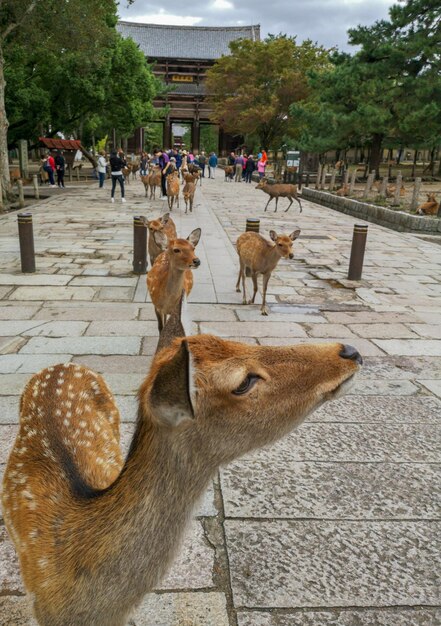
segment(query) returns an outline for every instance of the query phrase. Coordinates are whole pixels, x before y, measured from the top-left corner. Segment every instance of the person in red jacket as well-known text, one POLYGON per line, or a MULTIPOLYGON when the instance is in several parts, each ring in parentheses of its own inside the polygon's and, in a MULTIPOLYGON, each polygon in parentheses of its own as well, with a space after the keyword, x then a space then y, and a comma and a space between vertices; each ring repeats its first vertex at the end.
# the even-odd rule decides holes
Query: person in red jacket
POLYGON ((55 183, 54 174, 56 167, 54 157, 52 156, 50 152, 48 152, 47 155, 46 161, 43 167, 44 170, 48 173, 50 186, 55 187, 55 183))

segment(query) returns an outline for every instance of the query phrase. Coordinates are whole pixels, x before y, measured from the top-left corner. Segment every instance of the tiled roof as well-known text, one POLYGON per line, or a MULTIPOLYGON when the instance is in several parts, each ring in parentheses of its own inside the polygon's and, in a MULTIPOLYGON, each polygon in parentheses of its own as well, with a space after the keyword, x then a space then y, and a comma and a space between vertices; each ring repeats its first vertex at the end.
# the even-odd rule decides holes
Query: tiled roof
POLYGON ((233 27, 220 27, 176 26, 136 23, 123 21, 119 21, 116 28, 123 37, 133 39, 148 58, 152 59, 167 58, 213 60, 229 53, 229 42, 243 38, 255 40, 260 40, 260 25, 233 27))

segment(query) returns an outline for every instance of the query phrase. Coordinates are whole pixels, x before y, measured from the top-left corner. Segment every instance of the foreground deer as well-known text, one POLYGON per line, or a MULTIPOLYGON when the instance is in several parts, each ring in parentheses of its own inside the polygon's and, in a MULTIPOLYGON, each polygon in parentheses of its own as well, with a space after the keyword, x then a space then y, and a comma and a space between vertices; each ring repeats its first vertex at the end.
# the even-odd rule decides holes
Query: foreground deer
POLYGON ((285 212, 287 212, 292 204, 294 198, 298 203, 300 208, 300 212, 302 212, 302 206, 297 194, 297 185, 277 183, 269 184, 265 178, 262 178, 259 182, 256 188, 261 190, 268 194, 270 197, 264 209, 266 211, 270 202, 275 198, 276 204, 275 212, 277 212, 278 201, 279 197, 287 198, 291 201, 285 212))
POLYGON ((149 179, 150 196, 150 200, 152 199, 156 199, 156 187, 161 187, 161 170, 160 166, 153 166, 148 175, 149 179))
POLYGON ((418 208, 416 212, 421 215, 437 215, 439 208, 439 204, 436 199, 433 192, 428 194, 427 195, 427 202, 421 204, 418 208))
POLYGON ((179 329, 172 316, 160 338, 161 349, 155 356, 150 370, 139 391, 138 420, 127 458, 123 463, 119 442, 119 413, 112 395, 102 377, 77 364, 53 365, 31 378, 21 397, 19 432, 9 458, 4 479, 3 502, 4 519, 19 556, 22 576, 40 626, 125 626, 132 610, 162 580, 177 552, 183 534, 197 502, 220 467, 254 449, 273 442, 287 434, 324 401, 343 395, 363 360, 354 348, 340 344, 302 345, 286 347, 251 346, 204 335, 183 338, 167 336, 168 329, 179 329))
POLYGON ((168 315, 172 314, 181 298, 183 290, 188 297, 193 285, 193 275, 191 270, 199 267, 201 261, 197 257, 194 249, 200 240, 201 229, 197 228, 191 232, 187 239, 172 239, 168 241, 164 232, 160 231, 152 234, 157 245, 164 250, 156 259, 147 276, 147 285, 158 321, 159 332, 163 329, 168 315))
POLYGON ((145 224, 149 230, 148 247, 148 251, 151 265, 153 266, 154 262, 159 254, 164 250, 156 242, 154 236, 155 232, 162 232, 165 234, 168 241, 177 238, 176 225, 168 213, 167 213, 157 219, 153 220, 145 220, 145 224))
POLYGON ((150 178, 150 174, 146 174, 148 175, 141 175, 140 178, 141 181, 144 186, 145 190, 145 197, 149 196, 148 195, 149 186, 150 178))
POLYGON ((269 233, 274 245, 259 234, 252 232, 246 232, 239 236, 236 245, 239 258, 240 266, 238 278, 235 291, 240 292, 240 282, 242 278, 243 296, 243 304, 250 304, 254 303, 256 294, 258 290, 257 278, 259 273, 263 275, 263 299, 261 309, 262 315, 268 315, 266 304, 266 294, 268 282, 272 272, 281 258, 293 259, 293 241, 299 237, 301 231, 298 228, 289 235, 278 235, 273 229, 269 233), (247 267, 250 271, 254 289, 252 299, 247 303, 245 281, 247 267))

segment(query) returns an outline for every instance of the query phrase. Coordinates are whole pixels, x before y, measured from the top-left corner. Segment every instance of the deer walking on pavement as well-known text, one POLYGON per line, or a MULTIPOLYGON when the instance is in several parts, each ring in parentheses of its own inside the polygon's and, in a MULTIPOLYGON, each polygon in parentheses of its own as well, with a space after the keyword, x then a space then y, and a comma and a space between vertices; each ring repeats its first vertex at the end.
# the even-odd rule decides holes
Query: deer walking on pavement
POLYGON ((199 241, 202 229, 198 228, 191 232, 187 239, 174 239, 168 240, 166 234, 160 231, 153 234, 156 244, 164 250, 156 259, 147 276, 147 284, 157 318, 159 331, 163 329, 168 315, 173 313, 184 292, 188 297, 193 285, 193 278, 192 269, 199 267, 200 262, 195 253, 195 248, 199 241))
POLYGON ((21 396, 19 432, 8 461, 4 479, 3 508, 5 524, 17 550, 24 584, 32 599, 35 616, 40 626, 125 626, 130 615, 146 593, 157 587, 173 561, 194 508, 220 466, 288 434, 322 403, 344 393, 363 360, 354 348, 340 344, 301 345, 286 347, 251 346, 204 335, 171 337, 164 340, 138 393, 139 405, 137 423, 127 458, 124 462, 119 445, 119 413, 112 395, 102 377, 81 365, 69 363, 50 367, 32 377, 21 396))
POLYGON ((261 190, 268 194, 270 197, 265 207, 264 211, 266 211, 270 202, 275 198, 276 202, 275 212, 277 212, 278 201, 279 197, 287 198, 291 201, 285 212, 287 212, 292 204, 294 199, 298 202, 300 209, 300 214, 302 211, 302 206, 297 194, 297 185, 280 183, 269 184, 265 178, 262 178, 259 182, 256 188, 261 190))
POLYGON ((175 239, 177 238, 176 226, 169 213, 167 213, 157 219, 153 220, 145 220, 145 224, 149 231, 148 244, 147 246, 151 265, 153 266, 154 262, 159 254, 164 250, 157 244, 154 237, 154 233, 160 231, 164 233, 168 240, 175 239))
POLYGON ((263 299, 261 309, 262 315, 268 315, 266 304, 266 295, 269 279, 278 262, 282 258, 293 259, 293 241, 299 237, 301 230, 297 229, 289 235, 278 235, 273 229, 269 233, 274 245, 259 234, 252 232, 246 232, 239 236, 236 245, 239 258, 240 268, 235 291, 240 292, 240 282, 242 279, 243 295, 243 304, 250 304, 254 303, 256 294, 258 290, 257 278, 259 274, 263 274, 263 299), (250 301, 247 303, 246 294, 246 269, 249 268, 254 288, 253 295, 250 301))

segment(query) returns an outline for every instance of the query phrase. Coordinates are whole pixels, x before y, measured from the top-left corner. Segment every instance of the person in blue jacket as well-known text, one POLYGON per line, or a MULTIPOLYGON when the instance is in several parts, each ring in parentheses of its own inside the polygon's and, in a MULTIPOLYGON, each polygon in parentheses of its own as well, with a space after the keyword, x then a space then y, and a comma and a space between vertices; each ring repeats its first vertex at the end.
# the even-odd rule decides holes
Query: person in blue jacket
POLYGON ((214 152, 211 152, 208 160, 209 172, 209 178, 215 178, 215 173, 218 162, 218 158, 214 152))

